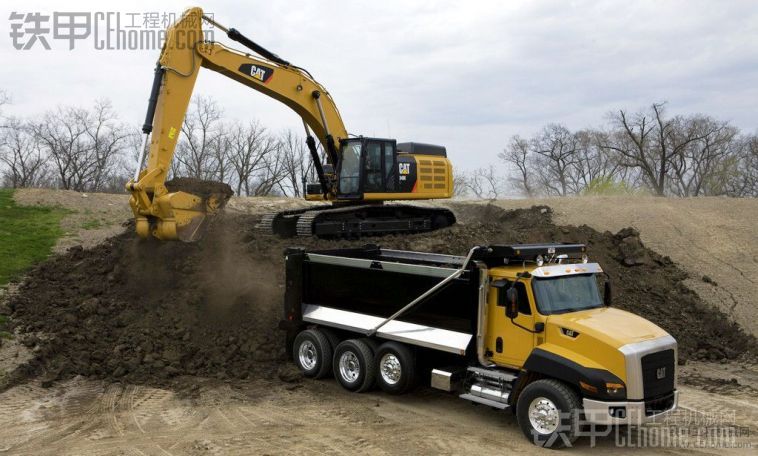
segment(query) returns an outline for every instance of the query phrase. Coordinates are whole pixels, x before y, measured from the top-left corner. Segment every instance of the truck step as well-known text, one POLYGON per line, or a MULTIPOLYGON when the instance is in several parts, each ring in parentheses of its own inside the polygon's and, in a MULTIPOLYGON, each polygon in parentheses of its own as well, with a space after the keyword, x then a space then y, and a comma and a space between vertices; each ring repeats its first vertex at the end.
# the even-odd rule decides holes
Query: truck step
POLYGON ((468 400, 472 402, 481 404, 489 406, 498 409, 502 410, 506 409, 510 407, 508 404, 500 402, 477 396, 472 394, 466 393, 459 396, 462 399, 468 400))
POLYGON ((477 367, 470 367, 466 370, 476 376, 505 383, 509 383, 516 379, 516 375, 505 371, 485 368, 477 367))

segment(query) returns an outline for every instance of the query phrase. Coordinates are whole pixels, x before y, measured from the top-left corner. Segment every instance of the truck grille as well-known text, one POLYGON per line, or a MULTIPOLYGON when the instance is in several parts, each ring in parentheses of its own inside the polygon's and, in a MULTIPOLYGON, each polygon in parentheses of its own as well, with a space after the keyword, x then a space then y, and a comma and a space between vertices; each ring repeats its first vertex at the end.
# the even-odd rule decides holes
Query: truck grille
POLYGON ((643 378, 643 390, 645 400, 655 398, 673 392, 674 388, 675 366, 675 354, 673 349, 671 349, 645 355, 641 359, 641 363, 643 378))
POLYGON ((650 416, 658 414, 671 409, 674 405, 675 398, 675 394, 672 392, 661 397, 645 400, 645 415, 650 416))

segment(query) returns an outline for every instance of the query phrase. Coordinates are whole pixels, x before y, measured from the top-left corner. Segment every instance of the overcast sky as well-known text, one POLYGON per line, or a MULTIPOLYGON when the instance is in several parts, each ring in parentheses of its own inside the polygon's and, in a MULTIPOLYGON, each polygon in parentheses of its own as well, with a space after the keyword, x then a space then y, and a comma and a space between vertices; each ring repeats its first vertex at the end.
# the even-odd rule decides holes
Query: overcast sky
MULTIPOLYGON (((284 58, 309 70, 333 95, 350 133, 443 144, 458 167, 469 169, 491 163, 512 134, 529 135, 547 123, 560 122, 573 129, 601 124, 609 111, 621 108, 634 110, 658 101, 668 101, 671 114, 705 112, 748 131, 756 131, 758 106, 758 1, 393 1, 207 1, 200 5, 221 23, 233 27, 284 58)), ((74 50, 68 50, 68 42, 46 35, 52 50, 44 50, 39 41, 26 51, 15 50, 10 35, 10 13, 121 12, 122 26, 132 18, 126 13, 179 13, 188 5, 183 1, 132 1, 127 2, 3 0, 0 54, 0 86, 13 96, 13 105, 5 112, 21 115, 37 114, 60 104, 90 105, 96 98, 109 97, 123 120, 141 125, 158 50, 96 50, 94 36, 76 41, 74 50)), ((302 128, 298 117, 286 107, 223 76, 202 69, 195 93, 214 96, 231 119, 258 119, 273 131, 302 128)), ((240 47, 218 32, 216 40, 240 47)))

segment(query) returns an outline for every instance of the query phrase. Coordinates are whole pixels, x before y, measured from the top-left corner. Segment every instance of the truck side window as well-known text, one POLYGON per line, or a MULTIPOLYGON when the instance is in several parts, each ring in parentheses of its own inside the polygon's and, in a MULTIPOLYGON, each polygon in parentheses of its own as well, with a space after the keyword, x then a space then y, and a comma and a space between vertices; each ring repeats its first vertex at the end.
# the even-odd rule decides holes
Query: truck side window
MULTIPOLYGON (((529 304, 528 297, 526 292, 526 288, 523 282, 518 282, 516 285, 516 289, 518 294, 519 308, 518 310, 520 314, 531 315, 531 308, 529 304)), ((498 306, 505 306, 505 294, 507 289, 511 287, 513 283, 512 281, 508 281, 505 286, 499 289, 498 294, 498 306)))

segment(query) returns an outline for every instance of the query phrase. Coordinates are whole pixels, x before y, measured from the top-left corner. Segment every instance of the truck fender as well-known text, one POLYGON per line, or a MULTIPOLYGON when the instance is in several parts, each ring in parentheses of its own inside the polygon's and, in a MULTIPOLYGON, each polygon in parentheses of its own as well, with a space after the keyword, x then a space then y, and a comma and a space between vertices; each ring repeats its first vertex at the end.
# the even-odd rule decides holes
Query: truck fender
MULTIPOLYGON (((612 397, 607 394, 606 383, 614 383, 625 384, 622 380, 612 373, 604 369, 586 367, 565 357, 540 348, 535 348, 528 357, 523 366, 524 374, 536 374, 540 377, 553 378, 564 382, 577 389, 583 397, 591 397, 599 399, 611 399, 615 400, 624 399, 617 396, 612 397), (596 390, 596 392, 590 392, 586 387, 581 387, 580 382, 596 390)), ((531 375, 520 375, 518 380, 526 379, 535 376, 531 375)), ((522 389, 526 384, 519 384, 522 389)))

